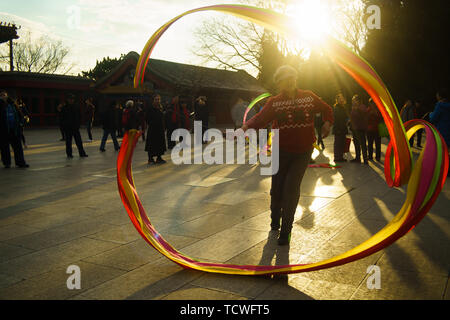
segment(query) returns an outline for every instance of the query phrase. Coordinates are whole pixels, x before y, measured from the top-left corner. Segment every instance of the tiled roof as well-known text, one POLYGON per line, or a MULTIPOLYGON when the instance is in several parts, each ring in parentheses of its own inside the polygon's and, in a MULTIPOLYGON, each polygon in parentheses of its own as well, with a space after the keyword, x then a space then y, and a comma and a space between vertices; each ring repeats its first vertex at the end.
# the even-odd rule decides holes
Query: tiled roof
MULTIPOLYGON (((190 88, 194 87, 201 88, 214 88, 258 92, 264 92, 266 91, 259 83, 256 79, 244 71, 231 71, 204 67, 161 60, 151 58, 147 65, 147 71, 173 85, 177 86, 190 88)), ((124 64, 129 64, 131 59, 137 63, 139 56, 136 52, 130 52, 124 58, 120 64, 108 75, 98 81, 96 86, 100 86, 110 77, 121 69, 124 64)))

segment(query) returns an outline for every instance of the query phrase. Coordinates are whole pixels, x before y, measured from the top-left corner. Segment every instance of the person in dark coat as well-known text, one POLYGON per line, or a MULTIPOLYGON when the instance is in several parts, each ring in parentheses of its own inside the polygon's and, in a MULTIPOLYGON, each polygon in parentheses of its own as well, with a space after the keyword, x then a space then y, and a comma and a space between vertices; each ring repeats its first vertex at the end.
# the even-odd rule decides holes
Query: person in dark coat
POLYGON ((66 102, 61 105, 61 114, 62 126, 64 131, 66 144, 66 153, 68 158, 73 158, 72 151, 72 138, 74 138, 80 157, 88 157, 84 149, 79 129, 81 124, 81 114, 80 107, 75 105, 75 96, 72 94, 70 94, 66 102))
POLYGON ((22 168, 30 167, 25 161, 21 140, 20 122, 23 116, 14 102, 8 95, 6 91, 2 91, 0 94, 0 145, 2 162, 5 168, 10 168, 11 164, 10 144, 14 151, 14 158, 16 166, 22 168))
POLYGON ((165 114, 165 121, 166 133, 168 149, 172 149, 175 146, 176 142, 171 140, 171 136, 173 132, 177 127, 176 128, 176 123, 172 121, 172 115, 174 111, 175 102, 176 100, 178 104, 178 97, 175 97, 172 101, 171 103, 167 104, 167 106, 165 114))
POLYGON ((25 140, 24 129, 25 125, 30 122, 30 119, 31 115, 24 102, 20 98, 16 100, 16 104, 20 113, 22 117, 20 124, 21 138, 23 145, 24 148, 27 148, 26 139, 25 140))
POLYGON ((347 124, 349 120, 349 115, 347 106, 347 102, 343 94, 339 93, 336 97, 335 106, 334 104, 333 112, 335 121, 333 126, 334 142, 334 162, 344 162, 345 160, 343 156, 345 152, 346 141, 346 137, 348 133, 347 124))
POLYGON ((115 116, 115 110, 117 103, 113 102, 105 111, 102 118, 103 134, 101 142, 100 149, 101 152, 105 152, 105 145, 109 134, 110 135, 113 142, 115 150, 118 151, 120 148, 116 136, 116 130, 117 128, 115 116))
POLYGON ((63 127, 62 118, 62 104, 59 104, 56 109, 57 113, 58 123, 61 134, 61 138, 60 141, 64 141, 65 139, 65 135, 63 127))
POLYGON ((123 108, 121 104, 119 102, 116 106, 115 112, 115 116, 117 132, 117 137, 123 137, 123 126, 122 122, 123 112, 123 108))
POLYGON ((86 105, 86 121, 87 121, 86 125, 89 141, 92 142, 93 140, 92 133, 92 129, 94 118, 95 110, 95 106, 93 103, 93 99, 90 97, 85 101, 86 105))
POLYGON ((207 102, 207 98, 204 96, 199 96, 195 101, 194 107, 195 119, 197 121, 201 121, 202 127, 201 138, 202 136, 202 143, 205 144, 207 143, 204 138, 204 134, 207 129, 208 131, 209 123, 209 107, 206 102, 207 102))
POLYGON ((160 157, 166 152, 165 129, 164 120, 165 116, 163 108, 161 104, 161 99, 160 95, 155 95, 153 99, 153 103, 148 109, 146 115, 146 120, 148 127, 145 149, 148 153, 148 164, 157 163, 163 163, 167 162, 160 157), (156 157, 156 161, 152 158, 156 157))
POLYGON ((368 164, 367 140, 367 136, 368 116, 367 107, 363 104, 361 99, 358 95, 354 95, 352 99, 352 107, 350 115, 351 120, 351 124, 353 136, 353 141, 355 149, 356 157, 355 159, 351 160, 351 162, 361 163, 361 153, 364 164, 368 164))
POLYGON ((368 105, 368 119, 367 136, 367 140, 368 160, 373 160, 373 145, 375 142, 375 157, 376 161, 381 162, 381 138, 378 130, 378 126, 383 120, 382 116, 376 105, 374 101, 370 97, 368 105))

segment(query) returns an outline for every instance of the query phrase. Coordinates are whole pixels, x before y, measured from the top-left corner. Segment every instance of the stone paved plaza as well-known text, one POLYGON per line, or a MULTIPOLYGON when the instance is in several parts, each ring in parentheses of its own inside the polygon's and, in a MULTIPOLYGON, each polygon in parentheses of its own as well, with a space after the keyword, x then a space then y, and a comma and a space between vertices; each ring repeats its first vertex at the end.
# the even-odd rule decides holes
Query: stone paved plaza
MULTIPOLYGON (((79 158, 74 144, 74 158, 68 160, 57 129, 26 130, 28 147, 25 151, 26 160, 31 166, 27 169, 0 169, 0 299, 152 299, 223 300, 388 299, 449 299, 450 233, 450 186, 448 181, 431 211, 415 229, 389 247, 361 260, 330 269, 271 278, 210 274, 184 269, 164 257, 146 243, 134 228, 122 204, 117 188, 115 165, 117 155, 109 139, 105 153, 99 152, 101 129, 95 128, 93 142, 84 142, 89 158, 79 158), (68 290, 66 283, 69 276, 66 272, 69 265, 78 265, 81 271, 81 289, 68 290), (367 267, 377 265, 381 273, 381 289, 369 289, 367 267)), ((257 165, 174 165, 166 152, 167 164, 148 166, 144 143, 139 141, 134 155, 133 168, 136 187, 148 215, 158 231, 176 248, 189 256, 207 261, 238 264, 276 264, 316 262, 344 252, 367 239, 383 227, 400 209, 405 199, 405 188, 390 188, 385 184, 382 164, 372 162, 369 166, 347 163, 337 169, 309 168, 304 178, 290 246, 278 247, 275 234, 270 232, 269 202, 270 178, 261 176, 257 165)), ((326 151, 312 155, 321 163, 332 160, 333 136, 325 139, 326 151)), ((88 137, 82 129, 83 140, 88 137)))

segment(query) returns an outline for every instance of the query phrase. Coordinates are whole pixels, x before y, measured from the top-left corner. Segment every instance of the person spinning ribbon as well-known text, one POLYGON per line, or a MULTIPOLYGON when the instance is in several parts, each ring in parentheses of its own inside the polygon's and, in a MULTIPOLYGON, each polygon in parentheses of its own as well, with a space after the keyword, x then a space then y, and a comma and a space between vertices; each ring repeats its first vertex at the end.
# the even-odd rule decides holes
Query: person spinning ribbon
POLYGON ((297 72, 293 67, 285 65, 278 68, 274 76, 274 81, 280 90, 280 94, 269 99, 261 111, 241 127, 244 132, 250 128, 257 129, 264 128, 273 121, 272 128, 279 129, 279 171, 272 176, 271 193, 271 229, 277 232, 281 228, 278 240, 279 245, 289 245, 292 226, 300 195, 300 188, 303 177, 310 161, 314 143, 316 139, 315 134, 314 121, 316 113, 320 113, 324 122, 321 132, 323 138, 328 136, 334 120, 332 108, 311 91, 297 89, 297 72))

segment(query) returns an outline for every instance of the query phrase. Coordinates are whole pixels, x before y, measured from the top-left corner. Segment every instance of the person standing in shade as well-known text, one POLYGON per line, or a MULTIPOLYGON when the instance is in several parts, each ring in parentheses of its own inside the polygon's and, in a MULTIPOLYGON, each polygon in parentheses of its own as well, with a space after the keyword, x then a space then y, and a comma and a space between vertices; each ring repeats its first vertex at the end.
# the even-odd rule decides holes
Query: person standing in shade
POLYGON ((56 107, 58 122, 59 128, 61 133, 61 137, 60 141, 64 141, 65 139, 65 135, 63 127, 62 112, 62 104, 60 104, 56 107))
POLYGON ((335 99, 335 104, 333 109, 334 119, 333 131, 334 137, 334 162, 345 162, 344 156, 346 144, 346 137, 348 133, 347 125, 349 118, 349 114, 347 108, 347 102, 343 94, 339 93, 335 99))
MULTIPOLYGON (((416 115, 418 119, 424 119, 427 113, 427 111, 424 105, 419 101, 415 101, 415 109, 416 115)), ((417 145, 416 143, 417 148, 422 148, 422 138, 424 131, 424 129, 419 129, 416 134, 417 140, 417 145)))
POLYGON ((139 122, 138 113, 135 104, 133 100, 128 100, 125 105, 125 109, 123 110, 122 117, 122 125, 126 132, 127 131, 133 129, 139 130, 139 122))
MULTIPOLYGON (((444 139, 446 143, 448 148, 450 149, 450 105, 448 91, 447 89, 440 89, 436 95, 437 102, 435 106, 434 110, 430 115, 430 122, 437 127, 436 128, 440 133, 444 139)), ((450 176, 450 170, 449 173, 450 176)))
POLYGON ((87 123, 86 124, 89 141, 92 142, 93 140, 92 133, 92 129, 94 118, 95 110, 95 106, 93 103, 93 99, 90 97, 85 101, 86 105, 86 119, 87 123))
POLYGON ((16 166, 20 168, 26 168, 30 166, 25 162, 21 139, 20 123, 23 116, 13 100, 9 97, 7 91, 0 91, 0 142, 1 158, 5 168, 11 168, 11 159, 10 146, 12 146, 14 153, 14 158, 16 166))
MULTIPOLYGON (((411 100, 407 100, 406 102, 400 111, 400 116, 403 123, 405 123, 409 121, 417 118, 416 113, 415 106, 411 100)), ((411 147, 413 147, 414 141, 414 135, 410 138, 409 142, 411 147)))
POLYGON ((123 115, 123 111, 124 111, 121 103, 118 103, 116 106, 115 112, 115 116, 117 128, 117 137, 123 137, 123 123, 122 119, 123 115))
POLYGON ((367 144, 366 133, 367 135, 368 118, 367 107, 362 103, 361 99, 358 95, 354 95, 352 99, 351 120, 351 124, 353 132, 353 140, 355 149, 356 157, 351 162, 361 163, 361 152, 364 164, 368 164, 367 144))
POLYGON ((148 164, 155 164, 153 163, 162 164, 167 162, 162 159, 162 155, 166 152, 165 129, 164 120, 165 116, 163 108, 161 104, 161 96, 157 94, 153 97, 152 105, 147 109, 146 117, 147 127, 148 125, 147 133, 147 137, 146 141, 145 150, 148 154, 148 164))
POLYGON ((375 142, 375 158, 377 162, 381 162, 381 138, 378 130, 378 126, 383 120, 382 116, 376 105, 370 97, 368 105, 368 125, 367 130, 368 156, 368 160, 371 161, 373 160, 373 145, 375 142))
POLYGON ((102 152, 106 152, 105 147, 108 136, 109 135, 110 135, 114 145, 115 150, 118 151, 120 148, 119 144, 116 137, 116 127, 115 114, 116 102, 112 102, 109 106, 105 111, 103 114, 102 120, 103 130, 103 134, 100 146, 100 151, 102 152))
POLYGON ((209 112, 207 103, 207 100, 205 96, 199 96, 195 101, 194 108, 195 116, 195 120, 197 121, 201 121, 202 127, 201 138, 202 136, 202 143, 206 145, 207 141, 205 141, 206 137, 204 137, 204 133, 208 130, 209 126, 209 112))
POLYGON ((266 128, 268 124, 272 122, 272 128, 279 129, 279 170, 272 176, 271 195, 271 227, 273 231, 281 229, 278 239, 278 245, 289 245, 294 218, 300 195, 301 183, 311 157, 315 140, 315 133, 314 122, 316 113, 321 113, 324 121, 322 132, 323 137, 327 137, 330 132, 331 126, 334 120, 332 108, 311 91, 298 89, 296 81, 298 76, 297 72, 293 67, 285 65, 278 68, 273 77, 281 93, 269 99, 261 111, 240 128, 245 132, 249 128, 257 129, 266 128))
POLYGON ((30 122, 30 117, 31 115, 24 102, 20 98, 16 100, 16 104, 20 113, 22 116, 22 118, 20 122, 20 130, 21 138, 23 145, 24 148, 27 148, 26 139, 25 140, 24 129, 25 125, 30 122))
POLYGON ((80 107, 75 104, 75 97, 73 94, 69 94, 67 101, 61 105, 61 116, 62 124, 64 132, 66 144, 66 154, 68 158, 73 158, 72 151, 72 138, 74 138, 80 157, 88 157, 84 149, 79 129, 81 124, 81 114, 80 107))

